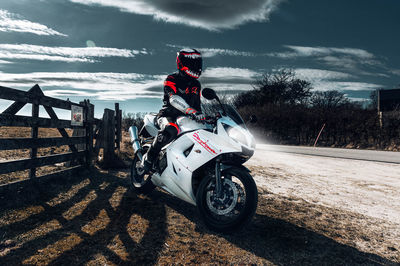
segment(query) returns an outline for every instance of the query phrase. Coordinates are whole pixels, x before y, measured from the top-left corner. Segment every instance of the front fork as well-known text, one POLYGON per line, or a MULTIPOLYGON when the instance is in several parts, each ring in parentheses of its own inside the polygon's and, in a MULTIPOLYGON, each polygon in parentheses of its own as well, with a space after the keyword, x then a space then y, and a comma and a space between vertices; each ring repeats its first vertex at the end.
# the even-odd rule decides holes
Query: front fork
POLYGON ((137 151, 136 156, 138 157, 139 161, 142 161, 143 159, 142 149, 141 149, 137 151))
POLYGON ((140 144, 138 132, 138 130, 136 126, 132 126, 129 128, 129 132, 131 139, 132 145, 134 152, 134 154, 138 156, 139 160, 142 161, 143 156, 142 152, 142 148, 140 144))
POLYGON ((223 196, 222 189, 221 172, 221 164, 220 159, 218 159, 216 160, 215 169, 216 187, 216 194, 218 198, 222 198, 223 196))

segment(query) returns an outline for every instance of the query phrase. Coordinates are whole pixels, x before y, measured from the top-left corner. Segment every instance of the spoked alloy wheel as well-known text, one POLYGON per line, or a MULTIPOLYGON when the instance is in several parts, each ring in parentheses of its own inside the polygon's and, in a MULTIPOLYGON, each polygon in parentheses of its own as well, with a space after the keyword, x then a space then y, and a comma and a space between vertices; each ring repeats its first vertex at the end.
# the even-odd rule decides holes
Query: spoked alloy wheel
POLYGON ((215 178, 214 176, 209 176, 203 179, 200 184, 197 192, 196 201, 199 211, 207 226, 214 230, 222 232, 227 232, 236 230, 242 227, 248 223, 254 215, 257 205, 258 197, 256 185, 251 175, 245 170, 241 168, 231 168, 222 172, 222 196, 218 197, 216 193, 215 178))
MULTIPOLYGON (((141 171, 140 166, 141 162, 138 157, 139 156, 135 156, 132 162, 132 163, 130 171, 130 179, 132 187, 137 193, 142 194, 147 194, 154 190, 155 186, 152 182, 151 179, 151 175, 149 174, 143 174, 141 171)), ((147 150, 148 149, 144 149, 142 154, 145 154, 147 150)))

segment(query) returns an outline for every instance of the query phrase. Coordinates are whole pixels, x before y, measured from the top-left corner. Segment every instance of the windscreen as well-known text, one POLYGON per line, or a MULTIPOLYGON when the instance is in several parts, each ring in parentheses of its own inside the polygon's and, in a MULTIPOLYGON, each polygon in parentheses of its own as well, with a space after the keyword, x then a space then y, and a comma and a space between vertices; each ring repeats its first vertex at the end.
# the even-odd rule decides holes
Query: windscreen
MULTIPOLYGON (((246 127, 245 123, 240 115, 235 108, 231 105, 226 104, 222 104, 228 116, 239 125, 243 127, 246 127)), ((218 112, 222 114, 223 113, 222 108, 219 104, 203 104, 202 107, 203 113, 207 114, 208 115, 213 115, 217 113, 218 112)))

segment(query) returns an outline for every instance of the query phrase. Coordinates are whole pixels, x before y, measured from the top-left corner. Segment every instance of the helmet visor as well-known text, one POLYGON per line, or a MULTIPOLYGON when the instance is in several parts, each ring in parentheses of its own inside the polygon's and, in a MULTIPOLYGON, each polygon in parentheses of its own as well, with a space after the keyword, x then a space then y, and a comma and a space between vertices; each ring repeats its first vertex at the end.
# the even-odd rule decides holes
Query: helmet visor
POLYGON ((183 67, 187 67, 190 71, 200 76, 200 75, 202 71, 202 58, 200 54, 198 53, 181 53, 181 58, 180 56, 181 62, 183 67))

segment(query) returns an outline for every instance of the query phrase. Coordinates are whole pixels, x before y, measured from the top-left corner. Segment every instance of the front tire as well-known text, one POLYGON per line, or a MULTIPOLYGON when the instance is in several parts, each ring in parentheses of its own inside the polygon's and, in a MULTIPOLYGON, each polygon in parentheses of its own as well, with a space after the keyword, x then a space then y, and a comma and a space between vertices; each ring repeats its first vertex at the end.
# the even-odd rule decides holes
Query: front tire
POLYGON ((216 197, 215 190, 215 176, 207 176, 201 181, 196 195, 196 204, 201 216, 208 227, 213 230, 221 232, 230 232, 238 230, 250 222, 255 213, 257 207, 258 199, 257 187, 251 175, 244 169, 235 167, 224 170, 221 174, 223 193, 223 197, 221 198, 216 197))

